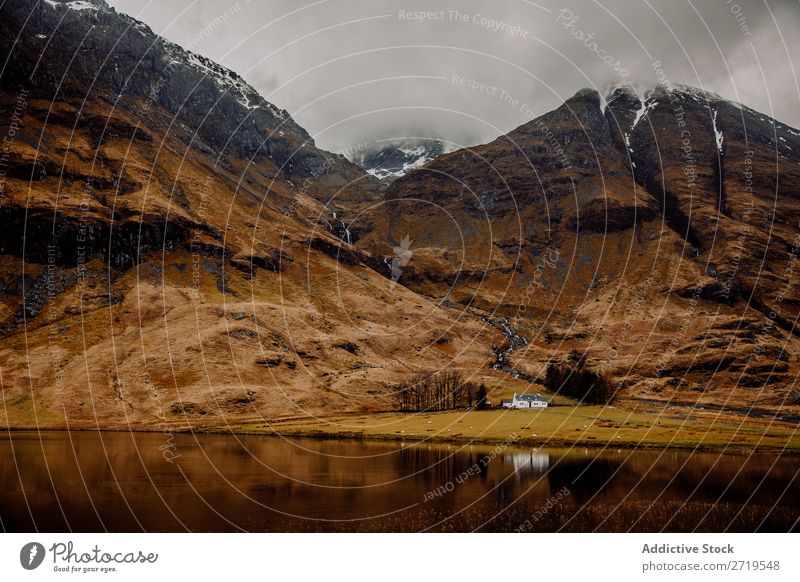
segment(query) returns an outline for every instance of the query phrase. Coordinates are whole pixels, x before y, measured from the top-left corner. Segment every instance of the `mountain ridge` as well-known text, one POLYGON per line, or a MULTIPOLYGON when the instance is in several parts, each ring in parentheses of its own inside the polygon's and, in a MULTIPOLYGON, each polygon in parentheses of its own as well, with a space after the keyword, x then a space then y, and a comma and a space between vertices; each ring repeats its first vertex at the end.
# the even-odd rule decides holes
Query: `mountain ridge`
POLYGON ((484 145, 450 153, 392 183, 385 197, 395 208, 374 217, 358 242, 374 254, 388 253, 384 246, 405 235, 418 242, 417 263, 408 265, 405 284, 422 293, 488 309, 498 309, 515 319, 516 333, 527 339, 526 347, 507 353, 514 369, 530 377, 541 377, 547 364, 576 348, 621 385, 625 394, 658 399, 738 402, 742 405, 781 407, 795 402, 791 379, 795 366, 797 304, 788 296, 796 253, 797 193, 800 189, 797 132, 786 125, 702 91, 663 87, 650 91, 644 103, 629 90, 609 94, 604 111, 597 90, 580 90, 560 107, 484 145), (662 356, 656 364, 638 362, 644 348, 662 356), (663 317, 676 321, 688 316, 694 321, 672 330, 663 317), (647 342, 632 341, 632 329, 647 342))

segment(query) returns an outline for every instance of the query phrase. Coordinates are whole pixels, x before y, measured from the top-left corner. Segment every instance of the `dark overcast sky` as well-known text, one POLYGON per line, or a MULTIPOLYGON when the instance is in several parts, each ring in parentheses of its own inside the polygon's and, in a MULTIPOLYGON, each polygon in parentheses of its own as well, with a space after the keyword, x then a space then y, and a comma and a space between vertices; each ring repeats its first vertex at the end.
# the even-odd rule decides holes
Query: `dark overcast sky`
POLYGON ((167 38, 236 70, 269 101, 289 111, 324 148, 337 151, 361 141, 397 137, 439 137, 463 146, 487 141, 555 107, 582 87, 595 87, 603 94, 614 83, 631 80, 644 90, 658 82, 652 63, 659 60, 670 82, 697 86, 740 102, 796 127, 800 126, 800 61, 800 9, 798 0, 760 2, 745 0, 604 0, 600 1, 456 0, 237 0, 110 0, 110 5, 143 21, 167 38), (422 22, 407 15, 419 10, 440 11, 422 22), (463 86, 460 80, 485 84, 483 90, 463 86))

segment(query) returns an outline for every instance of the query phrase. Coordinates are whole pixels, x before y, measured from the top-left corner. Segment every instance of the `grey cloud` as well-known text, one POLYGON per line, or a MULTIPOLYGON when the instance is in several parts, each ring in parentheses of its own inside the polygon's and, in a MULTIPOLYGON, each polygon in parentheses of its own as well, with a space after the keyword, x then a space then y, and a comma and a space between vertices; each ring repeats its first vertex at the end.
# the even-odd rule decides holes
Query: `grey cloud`
POLYGON ((119 10, 138 17, 166 37, 218 61, 240 73, 270 101, 287 110, 327 149, 338 150, 362 141, 400 136, 437 137, 463 146, 489 140, 553 108, 582 87, 594 87, 603 92, 617 82, 629 80, 644 88, 658 82, 651 63, 660 61, 671 82, 701 87, 769 114, 796 127, 800 124, 800 65, 791 60, 800 53, 800 5, 791 1, 719 0, 714 2, 662 0, 613 0, 560 2, 515 0, 493 2, 473 0, 398 1, 332 0, 299 4, 294 0, 247 1, 183 0, 156 3, 149 0, 120 0, 111 3, 119 10), (402 17, 401 12, 437 12, 436 19, 415 20, 402 17), (209 32, 198 39, 197 32, 205 27, 209 32), (466 87, 455 79, 476 82, 466 87))

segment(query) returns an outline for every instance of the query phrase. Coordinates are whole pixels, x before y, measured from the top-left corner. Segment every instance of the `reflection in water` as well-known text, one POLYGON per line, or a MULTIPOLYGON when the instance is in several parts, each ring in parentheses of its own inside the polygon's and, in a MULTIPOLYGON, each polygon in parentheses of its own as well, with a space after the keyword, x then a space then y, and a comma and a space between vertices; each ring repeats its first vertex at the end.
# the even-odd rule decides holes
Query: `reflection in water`
POLYGON ((549 454, 545 452, 534 451, 528 452, 512 452, 507 454, 512 460, 516 474, 521 477, 527 473, 542 473, 546 471, 549 465, 549 454))
POLYGON ((354 441, 177 435, 171 462, 163 456, 163 434, 95 433, 16 433, 0 437, 0 528, 10 531, 467 531, 511 531, 540 514, 531 531, 661 531, 784 531, 796 529, 800 502, 799 457, 787 455, 724 455, 696 453, 505 448, 499 451, 491 446, 412 444, 354 441), (563 489, 570 493, 554 507, 542 513, 542 505, 563 489))

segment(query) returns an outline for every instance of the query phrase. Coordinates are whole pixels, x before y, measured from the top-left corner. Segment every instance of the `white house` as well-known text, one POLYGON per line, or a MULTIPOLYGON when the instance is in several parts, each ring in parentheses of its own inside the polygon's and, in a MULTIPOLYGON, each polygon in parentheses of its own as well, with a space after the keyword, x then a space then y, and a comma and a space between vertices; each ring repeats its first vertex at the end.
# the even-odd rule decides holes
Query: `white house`
POLYGON ((539 395, 519 395, 515 393, 512 400, 502 400, 502 407, 512 409, 533 408, 546 408, 548 405, 548 401, 543 397, 539 395))

